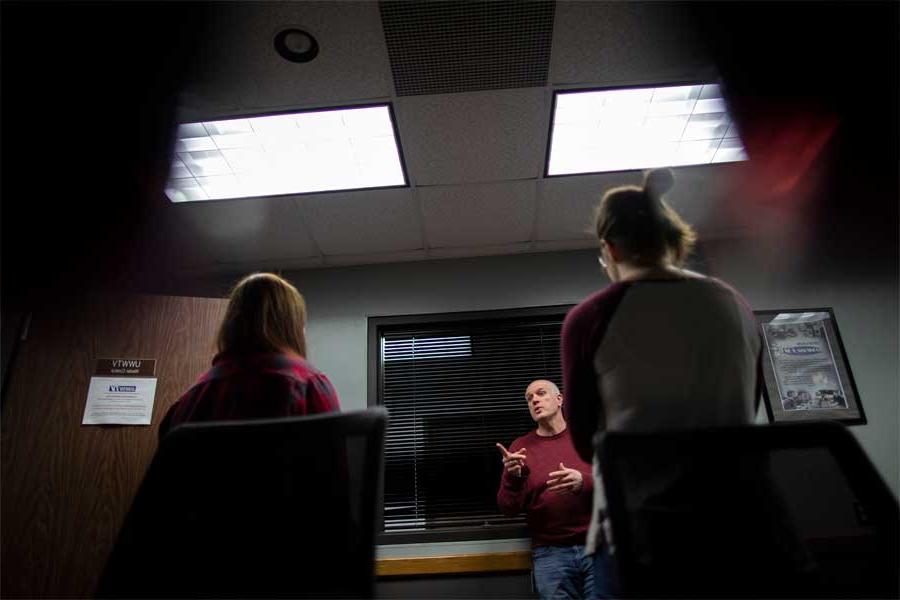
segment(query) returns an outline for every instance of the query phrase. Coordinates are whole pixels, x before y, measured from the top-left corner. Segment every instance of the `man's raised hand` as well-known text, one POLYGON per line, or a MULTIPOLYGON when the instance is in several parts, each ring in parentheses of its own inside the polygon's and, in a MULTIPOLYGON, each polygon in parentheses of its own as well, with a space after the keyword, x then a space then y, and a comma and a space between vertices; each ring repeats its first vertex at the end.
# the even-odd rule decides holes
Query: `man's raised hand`
POLYGON ((500 451, 502 455, 502 460, 505 470, 511 475, 515 477, 522 477, 524 472, 527 448, 523 448, 514 453, 509 452, 502 444, 498 443, 495 445, 500 451))

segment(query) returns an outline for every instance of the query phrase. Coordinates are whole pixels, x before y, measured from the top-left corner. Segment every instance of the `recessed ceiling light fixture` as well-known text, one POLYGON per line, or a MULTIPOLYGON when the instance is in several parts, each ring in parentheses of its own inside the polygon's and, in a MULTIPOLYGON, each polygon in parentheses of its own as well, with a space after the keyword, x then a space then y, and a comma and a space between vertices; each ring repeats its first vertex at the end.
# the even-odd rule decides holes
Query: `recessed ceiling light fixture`
POLYGON ((178 126, 173 162, 165 192, 172 202, 194 201, 407 186, 390 104, 382 104, 183 124, 178 126))
POLYGON ((319 47, 317 40, 309 32, 296 28, 288 28, 279 32, 274 39, 274 46, 279 55, 289 61, 297 63, 305 63, 311 61, 318 55, 319 47))
POLYGON ((545 173, 549 176, 631 170, 648 168, 742 161, 747 159, 742 143, 727 111, 719 86, 714 84, 620 89, 555 92, 550 145, 545 173))

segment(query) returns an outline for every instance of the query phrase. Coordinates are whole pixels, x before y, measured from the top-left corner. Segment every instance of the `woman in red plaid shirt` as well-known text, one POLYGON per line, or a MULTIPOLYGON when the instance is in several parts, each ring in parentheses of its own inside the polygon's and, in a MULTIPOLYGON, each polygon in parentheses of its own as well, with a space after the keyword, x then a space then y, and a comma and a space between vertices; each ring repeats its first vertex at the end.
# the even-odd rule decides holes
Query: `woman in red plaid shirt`
POLYGON ((305 333, 306 309, 303 297, 289 282, 273 274, 259 273, 244 278, 234 287, 217 339, 218 353, 213 360, 212 366, 168 411, 159 428, 160 439, 172 428, 184 422, 234 420, 295 416, 340 411, 336 392, 326 376, 306 361, 305 333))

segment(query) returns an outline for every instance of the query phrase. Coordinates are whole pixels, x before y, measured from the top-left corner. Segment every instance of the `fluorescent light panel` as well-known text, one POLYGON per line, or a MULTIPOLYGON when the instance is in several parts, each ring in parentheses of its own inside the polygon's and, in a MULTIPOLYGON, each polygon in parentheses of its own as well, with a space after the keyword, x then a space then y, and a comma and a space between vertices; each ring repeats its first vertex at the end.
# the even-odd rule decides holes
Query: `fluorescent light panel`
POLYGON ((183 124, 178 127, 173 161, 165 193, 172 202, 211 200, 398 186, 406 184, 388 105, 372 106, 183 124))
POLYGON ((728 113, 718 84, 695 85, 574 92, 557 92, 552 127, 548 171, 549 176, 741 161, 747 159, 742 143, 728 113))

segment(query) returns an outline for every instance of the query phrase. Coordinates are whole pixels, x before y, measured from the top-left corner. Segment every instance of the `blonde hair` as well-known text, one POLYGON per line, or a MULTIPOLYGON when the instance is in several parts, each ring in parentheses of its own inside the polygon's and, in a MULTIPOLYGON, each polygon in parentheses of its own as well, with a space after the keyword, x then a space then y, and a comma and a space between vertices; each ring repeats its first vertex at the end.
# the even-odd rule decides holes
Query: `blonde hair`
POLYGON ((304 329, 306 322, 306 305, 303 297, 294 286, 282 278, 270 273, 257 273, 248 276, 239 281, 232 290, 226 312, 217 337, 217 350, 221 353, 247 354, 251 353, 291 351, 306 358, 306 345, 304 329))
POLYGON ((599 240, 607 240, 623 252, 623 260, 636 265, 649 266, 657 263, 670 253, 676 265, 681 266, 692 250, 697 238, 695 231, 661 198, 674 184, 674 178, 670 169, 655 169, 646 175, 643 187, 633 186, 622 186, 608 190, 603 196, 594 213, 595 232, 599 240))

